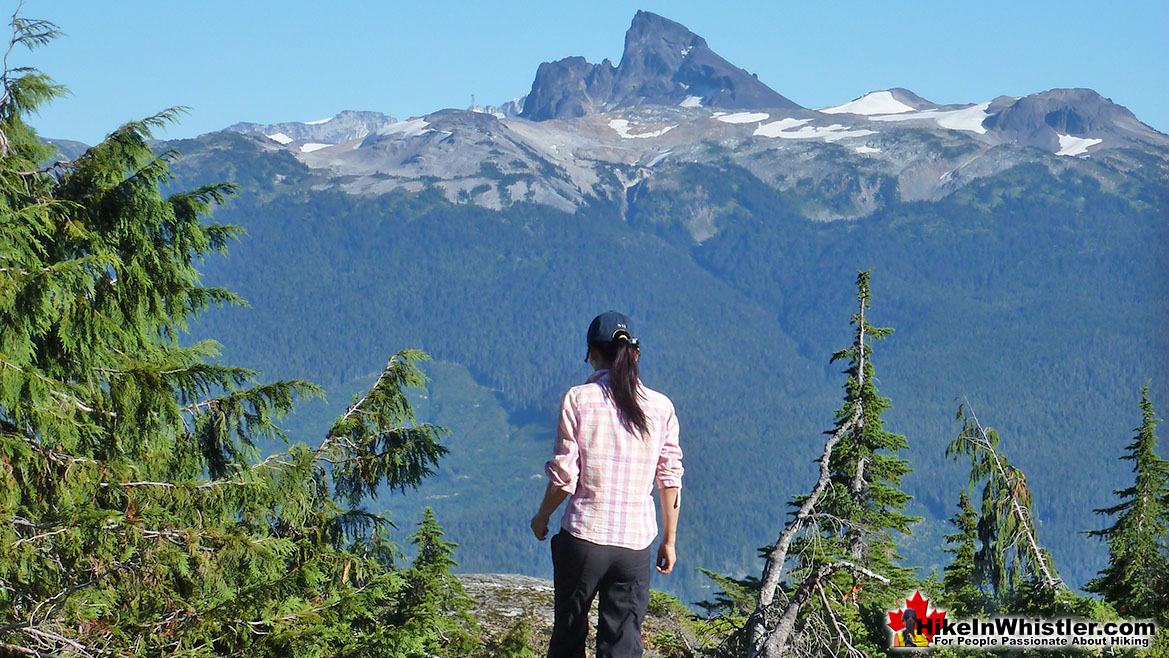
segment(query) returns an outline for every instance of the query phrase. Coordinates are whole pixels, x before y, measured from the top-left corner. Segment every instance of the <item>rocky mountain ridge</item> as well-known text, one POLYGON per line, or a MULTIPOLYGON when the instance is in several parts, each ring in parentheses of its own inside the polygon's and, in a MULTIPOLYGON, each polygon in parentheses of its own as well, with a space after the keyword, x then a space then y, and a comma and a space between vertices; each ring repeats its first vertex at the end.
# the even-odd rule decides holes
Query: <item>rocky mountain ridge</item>
POLYGON ((891 202, 941 199, 973 181, 1027 162, 1040 162, 1055 173, 1079 168, 1111 188, 1122 184, 1127 176, 1165 176, 1169 168, 1169 137, 1145 125, 1123 107, 1089 89, 1054 89, 1018 98, 1003 96, 981 103, 946 105, 934 103, 902 88, 873 91, 842 105, 814 110, 801 107, 715 54, 701 37, 677 23, 643 10, 633 18, 620 64, 590 64, 578 56, 540 65, 529 94, 496 107, 444 110, 399 122, 379 113, 342 112, 332 119, 306 123, 237 124, 227 129, 255 136, 266 149, 284 149, 325 179, 323 184, 352 194, 375 195, 396 190, 440 189, 449 201, 496 209, 526 201, 571 211, 593 202, 612 202, 625 209, 643 187, 678 185, 670 173, 689 164, 729 163, 746 169, 775 189, 801 191, 804 215, 821 221, 862 217, 891 202))
POLYGON ((344 110, 332 117, 308 122, 284 122, 269 124, 242 122, 234 124, 224 130, 246 134, 263 136, 279 144, 302 151, 312 151, 314 145, 324 146, 362 138, 383 127, 395 123, 396 119, 378 112, 344 110))

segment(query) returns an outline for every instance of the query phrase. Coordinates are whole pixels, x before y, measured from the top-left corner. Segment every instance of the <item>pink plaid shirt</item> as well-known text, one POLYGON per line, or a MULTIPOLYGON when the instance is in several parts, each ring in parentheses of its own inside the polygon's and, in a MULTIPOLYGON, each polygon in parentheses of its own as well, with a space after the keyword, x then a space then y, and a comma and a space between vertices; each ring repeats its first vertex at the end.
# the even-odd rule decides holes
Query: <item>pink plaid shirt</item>
POLYGON ((683 470, 678 439, 678 426, 673 405, 667 397, 643 386, 641 404, 649 423, 649 432, 643 438, 625 429, 619 421, 616 407, 607 394, 608 370, 598 370, 591 376, 586 384, 571 388, 563 399, 553 459, 546 462, 545 471, 553 485, 571 494, 560 526, 576 537, 595 543, 639 550, 650 545, 658 533, 652 490, 655 480, 659 488, 680 487, 683 470))

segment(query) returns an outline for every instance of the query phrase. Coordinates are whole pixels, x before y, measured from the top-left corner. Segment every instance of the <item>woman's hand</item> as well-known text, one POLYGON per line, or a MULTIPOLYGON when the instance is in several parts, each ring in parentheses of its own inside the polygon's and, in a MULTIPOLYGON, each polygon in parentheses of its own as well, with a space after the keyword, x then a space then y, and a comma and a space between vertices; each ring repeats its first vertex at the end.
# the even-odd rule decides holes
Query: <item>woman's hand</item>
POLYGON ((530 522, 530 526, 536 538, 540 541, 544 541, 547 536, 549 520, 552 514, 570 493, 549 482, 546 488, 544 497, 537 513, 530 522))
POLYGON ((548 533, 548 528, 549 516, 538 513, 530 520, 530 526, 536 538, 540 541, 544 541, 548 533))
POLYGON ((665 574, 670 574, 676 561, 676 556, 675 549, 673 544, 663 542, 659 547, 657 555, 656 569, 658 573, 665 574))

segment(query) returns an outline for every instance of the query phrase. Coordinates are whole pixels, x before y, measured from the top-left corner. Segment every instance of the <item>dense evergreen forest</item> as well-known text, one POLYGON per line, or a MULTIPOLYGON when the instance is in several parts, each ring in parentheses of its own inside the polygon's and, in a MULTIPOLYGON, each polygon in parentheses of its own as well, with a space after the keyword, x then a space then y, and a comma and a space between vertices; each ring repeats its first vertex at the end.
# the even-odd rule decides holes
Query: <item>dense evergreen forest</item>
MULTIPOLYGON (((565 388, 582 380, 583 321, 607 307, 625 310, 642 326, 645 380, 672 397, 682 416, 687 491, 678 544, 686 571, 654 585, 700 604, 697 616, 666 596, 654 600, 681 620, 676 639, 657 638, 660 655, 885 655, 888 614, 916 589, 957 615, 997 613, 1152 619, 1169 628, 1169 470, 1154 431, 1169 383, 1163 255, 1169 240, 1164 182, 1133 180, 1126 189, 1106 189, 1090 177, 1030 165, 975 183, 943 202, 896 204, 856 222, 814 223, 796 213, 793 200, 733 166, 682 170, 718 212, 715 235, 697 244, 677 219, 676 200, 648 188, 628 210, 603 202, 570 214, 521 203, 499 211, 448 203, 435 189, 365 198, 313 188, 315 174, 283 152, 267 152, 251 138, 225 133, 160 145, 151 133, 179 115, 172 110, 123 126, 75 159, 58 163, 27 120, 64 90, 35 69, 5 70, 0 129, 0 651, 19 655, 361 656, 533 656, 524 628, 497 638, 481 632, 451 571, 514 569, 547 576, 546 545, 532 541, 525 522, 538 503, 554 410, 565 388)), ((12 46, 42 47, 58 35, 49 22, 14 18, 12 46)))
POLYGON ((1037 516, 1055 547, 1061 573, 1077 587, 1093 576, 1105 559, 1100 546, 1080 533, 1099 524, 1092 512, 1125 477, 1119 461, 1101 458, 1129 428, 1123 414, 1146 379, 1165 390, 1169 285, 1161 263, 1168 237, 1164 185, 1134 180, 1129 190, 1104 189, 1091 178, 1029 165, 979 182, 941 202, 896 204, 858 222, 815 223, 793 212, 791 200, 738 168, 691 167, 709 205, 724 209, 717 234, 697 245, 671 214, 672 199, 647 190, 623 217, 615 206, 599 204, 569 214, 521 203, 499 212, 446 202, 436 190, 361 197, 311 189, 314 175, 285 153, 267 153, 246 136, 221 133, 170 144, 185 154, 175 170, 186 187, 220 179, 249 181, 248 191, 216 215, 249 231, 229 257, 207 259, 206 279, 243 295, 253 308, 210 312, 192 333, 221 339, 227 356, 274 376, 308 378, 324 384, 333 403, 315 419, 297 416, 289 427, 323 429, 326 418, 377 374, 377 355, 403 345, 419 346, 436 358, 427 400, 416 400, 425 418, 452 429, 446 466, 420 489, 421 503, 407 497, 382 503, 399 518, 414 520, 421 504, 433 504, 463 549, 462 569, 548 575, 546 548, 529 540, 525 523, 542 485, 535 477, 548 456, 559 395, 588 375, 578 357, 582 322, 609 307, 634 316, 645 336, 645 379, 677 402, 681 415, 690 507, 681 520, 683 560, 679 574, 654 584, 691 602, 709 593, 697 566, 743 575, 758 569, 755 549, 771 541, 787 500, 813 471, 818 439, 839 384, 826 358, 846 337, 848 284, 857 269, 872 269, 880 304, 874 313, 898 332, 886 349, 886 388, 894 402, 889 421, 908 438, 915 468, 905 479, 912 513, 924 519, 902 543, 907 555, 928 569, 943 565, 942 536, 962 473, 943 453, 958 427, 953 412, 963 395, 1018 446, 1011 452, 1033 477, 1037 516))
MULTIPOLYGON (((380 490, 405 490, 430 475, 445 451, 438 426, 416 423, 405 391, 423 385, 420 351, 395 352, 373 382, 310 444, 299 441, 263 456, 256 443, 284 435, 276 423, 298 399, 318 393, 316 385, 296 380, 260 381, 254 371, 217 362, 218 346, 211 340, 182 345, 177 338, 193 317, 211 305, 240 303, 229 290, 201 286, 195 262, 237 236, 238 228, 204 220, 236 188, 227 182, 161 195, 175 154, 151 151, 151 132, 176 118, 174 109, 125 125, 72 161, 53 163, 53 152, 27 123, 28 116, 64 90, 33 69, 7 69, 0 98, 0 451, 0 653, 31 656, 509 656, 508 637, 484 638, 468 614, 466 594, 451 574, 453 549, 430 509, 408 538, 414 557, 407 562, 391 535, 391 520, 363 507, 380 490)), ((41 46, 58 36, 54 24, 15 16, 11 46, 41 46)))

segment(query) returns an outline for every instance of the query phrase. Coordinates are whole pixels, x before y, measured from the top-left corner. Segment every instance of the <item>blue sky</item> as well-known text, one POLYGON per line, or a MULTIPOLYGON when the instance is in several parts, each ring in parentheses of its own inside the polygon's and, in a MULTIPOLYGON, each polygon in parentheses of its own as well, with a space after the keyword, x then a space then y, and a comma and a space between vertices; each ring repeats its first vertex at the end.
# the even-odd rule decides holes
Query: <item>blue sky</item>
POLYGON ((653 11, 686 25, 729 61, 753 73, 777 91, 807 108, 841 104, 872 90, 900 86, 938 103, 984 102, 1002 94, 1017 96, 1057 87, 1090 87, 1132 110, 1142 121, 1166 133, 1169 127, 1169 2, 1132 0, 1108 6, 1098 1, 1022 2, 935 0, 928 2, 613 2, 461 2, 251 1, 147 2, 139 0, 28 0, 24 15, 56 21, 68 36, 30 54, 20 53, 14 63, 36 66, 70 88, 73 94, 46 109, 35 123, 42 135, 94 142, 122 123, 173 105, 188 105, 193 111, 164 136, 183 137, 220 129, 238 121, 316 120, 345 109, 377 110, 401 119, 449 107, 468 107, 472 92, 480 104, 497 103, 527 93, 539 62, 581 54, 591 61, 621 58, 624 32, 637 8, 653 11))

